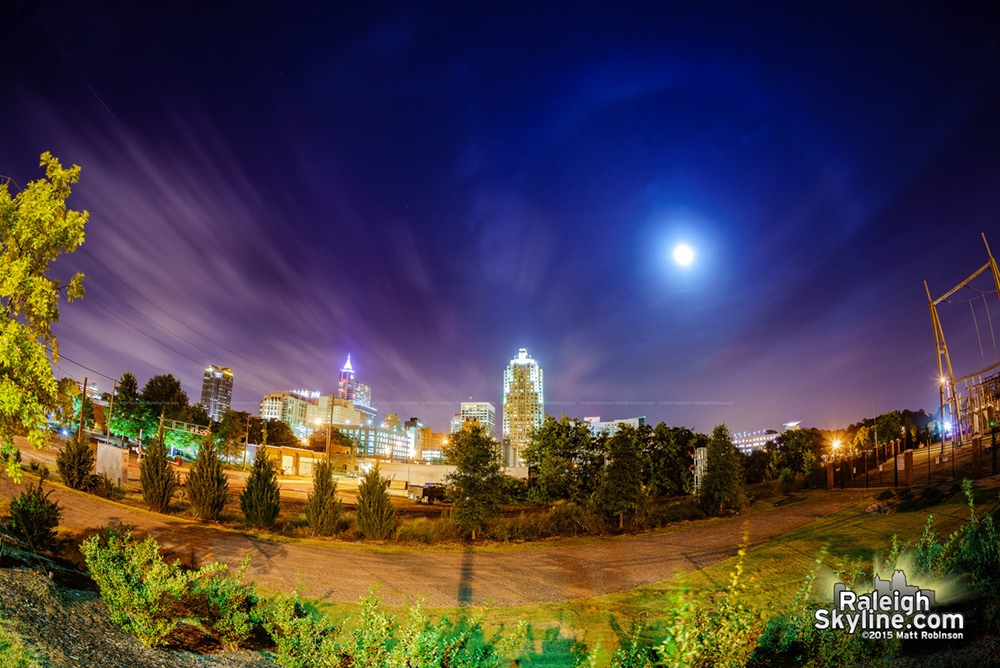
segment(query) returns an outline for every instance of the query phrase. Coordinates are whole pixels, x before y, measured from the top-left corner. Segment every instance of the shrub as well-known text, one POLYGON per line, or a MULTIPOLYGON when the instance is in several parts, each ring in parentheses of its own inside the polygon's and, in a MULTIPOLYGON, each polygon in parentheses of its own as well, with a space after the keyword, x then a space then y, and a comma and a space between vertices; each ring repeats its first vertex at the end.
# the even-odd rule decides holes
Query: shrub
POLYGON ((460 536, 459 529, 456 523, 449 518, 439 518, 433 519, 422 517, 413 519, 403 520, 397 528, 395 537, 397 541, 430 544, 458 540, 460 536))
POLYGON ((600 518, 586 509, 572 502, 560 501, 553 505, 544 518, 541 527, 542 531, 548 535, 555 536, 576 535, 582 533, 586 533, 597 530, 601 526, 600 518))
POLYGON ((92 476, 95 468, 95 454, 87 442, 75 436, 67 440, 64 447, 57 456, 56 461, 58 471, 65 484, 73 489, 82 490, 89 490, 93 480, 92 476))
POLYGON ((92 478, 91 492, 102 498, 117 500, 124 498, 125 494, 125 490, 122 486, 115 484, 106 474, 102 473, 92 478))
POLYGON ((914 494, 911 488, 906 487, 900 489, 897 493, 898 498, 902 501, 906 502, 911 500, 914 498, 914 494))
POLYGON ((878 500, 886 501, 892 499, 894 495, 892 490, 887 489, 877 494, 875 498, 878 500))
POLYGON ((927 486, 922 489, 920 496, 922 499, 930 503, 934 503, 940 499, 942 495, 940 489, 936 486, 927 486))
POLYGON ((177 625, 191 582, 222 568, 216 563, 193 572, 182 572, 176 562, 169 564, 162 560, 156 540, 150 536, 140 544, 135 541, 129 527, 108 527, 99 534, 87 539, 81 546, 91 576, 98 585, 113 620, 149 647, 161 644, 177 625))
POLYGON ((268 604, 265 626, 276 645, 278 664, 284 668, 323 668, 343 665, 341 661, 340 650, 337 643, 338 627, 330 623, 324 616, 311 614, 305 611, 294 596, 281 596, 268 604))
POLYGON ((336 529, 342 513, 342 503, 337 497, 337 482, 333 475, 332 467, 327 461, 320 461, 315 465, 313 473, 313 490, 308 497, 305 510, 306 518, 313 535, 332 535, 336 529))
POLYGON ((188 597, 187 604, 189 612, 202 622, 206 629, 223 644, 226 649, 235 650, 250 637, 261 624, 258 608, 261 601, 257 594, 253 583, 243 583, 243 578, 250 564, 250 555, 247 554, 235 576, 220 573, 196 581, 188 597))
POLYGON ((693 497, 679 501, 671 502, 654 508, 651 514, 649 522, 652 527, 659 527, 678 522, 704 519, 708 516, 700 508, 693 497))
POLYGON ((140 485, 144 501, 150 509, 156 512, 163 512, 167 510, 173 495, 179 485, 177 476, 167 458, 163 430, 161 429, 158 435, 144 451, 140 466, 140 485))
POLYGON ((42 480, 36 485, 29 485, 26 490, 12 500, 9 505, 9 511, 11 515, 9 526, 15 534, 26 541, 33 550, 45 548, 53 543, 55 536, 55 529, 58 524, 61 510, 57 502, 51 501, 48 497, 52 491, 42 494, 42 480))
POLYGON ((252 467, 246 482, 246 486, 240 497, 241 509, 251 527, 270 529, 276 521, 280 511, 280 489, 277 479, 277 469, 275 463, 266 453, 265 448, 259 447, 256 452, 252 467))
POLYGON ((368 470, 359 486, 357 496, 356 521, 361 532, 366 539, 382 540, 389 537, 394 529, 396 512, 388 493, 388 480, 381 477, 377 464, 368 470))
POLYGON ((228 480, 209 432, 199 445, 196 458, 192 465, 186 481, 186 492, 196 516, 206 520, 216 520, 225 506, 228 492, 228 480))
POLYGON ((778 483, 782 494, 788 495, 796 491, 798 484, 795 473, 790 468, 782 468, 779 473, 778 479, 778 483))

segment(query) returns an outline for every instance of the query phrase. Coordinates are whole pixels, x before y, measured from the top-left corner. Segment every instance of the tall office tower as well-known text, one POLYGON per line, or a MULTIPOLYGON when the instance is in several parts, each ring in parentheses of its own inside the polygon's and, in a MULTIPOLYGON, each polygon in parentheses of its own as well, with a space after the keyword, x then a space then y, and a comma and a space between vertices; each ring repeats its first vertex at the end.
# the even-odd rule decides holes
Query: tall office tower
POLYGON ((353 402, 355 409, 361 412, 373 425, 377 419, 377 411, 371 403, 371 389, 370 385, 356 379, 349 353, 346 363, 340 372, 338 391, 339 397, 353 402))
POLYGON ((205 408, 212 420, 220 421, 223 415, 231 406, 233 375, 230 369, 213 365, 205 369, 200 403, 205 408))
POLYGON ((541 426, 544 419, 543 371, 525 349, 520 348, 517 355, 505 369, 503 388, 503 436, 510 441, 510 447, 504 454, 505 464, 509 466, 523 466, 523 451, 533 431, 541 426))
POLYGON ((490 437, 495 437, 495 406, 489 402, 474 402, 470 401, 461 403, 461 411, 460 413, 463 423, 467 421, 474 421, 478 423, 490 437))

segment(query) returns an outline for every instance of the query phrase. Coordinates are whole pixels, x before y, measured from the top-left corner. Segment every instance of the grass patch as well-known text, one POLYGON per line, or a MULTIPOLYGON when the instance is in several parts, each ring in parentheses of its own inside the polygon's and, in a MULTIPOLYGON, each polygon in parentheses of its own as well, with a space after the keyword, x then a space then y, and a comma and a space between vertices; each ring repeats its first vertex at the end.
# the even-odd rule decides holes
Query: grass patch
POLYGON ((36 668, 43 665, 35 654, 28 647, 20 635, 13 630, 9 622, 0 619, 0 668, 36 668))

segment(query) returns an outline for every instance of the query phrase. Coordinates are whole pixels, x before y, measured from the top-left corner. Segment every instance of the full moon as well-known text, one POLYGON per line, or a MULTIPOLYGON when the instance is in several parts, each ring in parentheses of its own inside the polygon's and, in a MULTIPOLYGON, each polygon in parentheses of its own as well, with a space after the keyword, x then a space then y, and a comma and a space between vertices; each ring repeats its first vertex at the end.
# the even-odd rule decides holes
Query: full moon
POLYGON ((693 261, 695 257, 695 253, 693 249, 686 244, 679 244, 673 248, 672 257, 677 264, 683 267, 689 266, 693 261))

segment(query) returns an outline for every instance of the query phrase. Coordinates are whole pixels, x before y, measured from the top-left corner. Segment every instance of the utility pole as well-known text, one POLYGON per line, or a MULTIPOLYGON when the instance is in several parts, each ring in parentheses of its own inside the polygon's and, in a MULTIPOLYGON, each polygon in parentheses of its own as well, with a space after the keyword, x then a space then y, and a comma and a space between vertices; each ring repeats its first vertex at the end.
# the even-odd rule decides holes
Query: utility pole
POLYGON ((252 416, 248 415, 246 420, 245 437, 244 451, 243 462, 243 469, 246 470, 247 456, 248 446, 249 426, 252 416))
POLYGON ((82 435, 84 419, 83 420, 88 380, 85 376, 81 398, 81 404, 79 418, 78 433, 77 437, 78 441, 82 441, 82 435))
POLYGON ((111 430, 111 420, 113 409, 114 399, 117 382, 118 381, 114 381, 111 396, 108 412, 106 417, 107 423, 107 439, 110 444, 112 435, 111 430))
POLYGON ((326 461, 329 466, 331 460, 331 440, 333 424, 334 397, 331 394, 330 401, 330 414, 327 426, 326 451, 326 461))

